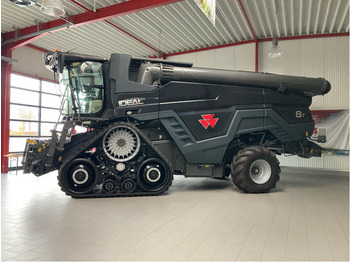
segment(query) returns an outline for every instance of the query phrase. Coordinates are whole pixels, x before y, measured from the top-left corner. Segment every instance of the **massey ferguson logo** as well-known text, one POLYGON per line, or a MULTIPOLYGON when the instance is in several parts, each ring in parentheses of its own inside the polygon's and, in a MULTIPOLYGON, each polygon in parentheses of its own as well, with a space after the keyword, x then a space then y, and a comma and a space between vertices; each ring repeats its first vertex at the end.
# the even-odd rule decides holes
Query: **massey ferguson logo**
POLYGON ((216 124, 219 119, 220 118, 214 118, 214 114, 208 114, 204 115, 201 115, 203 119, 198 120, 205 129, 206 129, 210 126, 212 128, 214 128, 216 124))
POLYGON ((144 104, 144 102, 145 98, 130 98, 132 99, 121 100, 118 102, 119 106, 126 106, 139 105, 144 104))

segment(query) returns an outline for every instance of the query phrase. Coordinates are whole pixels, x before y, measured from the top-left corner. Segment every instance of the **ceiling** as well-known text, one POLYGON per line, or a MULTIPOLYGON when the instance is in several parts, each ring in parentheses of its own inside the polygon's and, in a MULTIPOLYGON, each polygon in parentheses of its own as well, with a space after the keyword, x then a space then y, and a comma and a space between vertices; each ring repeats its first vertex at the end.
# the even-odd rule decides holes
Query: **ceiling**
POLYGON ((159 50, 166 54, 175 54, 181 52, 219 46, 226 46, 236 43, 270 39, 273 36, 293 38, 317 35, 349 34, 349 0, 217 0, 215 26, 199 8, 194 0, 98 0, 62 0, 67 16, 63 19, 46 15, 41 12, 39 5, 33 5, 26 7, 20 7, 7 0, 1 0, 1 18, 2 48, 16 48, 26 44, 47 50, 59 49, 63 51, 73 50, 79 53, 91 54, 109 57, 110 53, 125 53, 137 56, 156 56, 159 50))

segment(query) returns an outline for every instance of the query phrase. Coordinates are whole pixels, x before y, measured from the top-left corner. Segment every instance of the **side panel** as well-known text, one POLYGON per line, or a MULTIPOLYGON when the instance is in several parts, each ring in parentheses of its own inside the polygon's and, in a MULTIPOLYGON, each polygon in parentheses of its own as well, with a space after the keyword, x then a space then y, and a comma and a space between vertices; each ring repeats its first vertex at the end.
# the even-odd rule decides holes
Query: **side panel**
POLYGON ((264 98, 264 102, 266 110, 265 121, 265 129, 270 131, 277 138, 282 142, 301 140, 311 135, 314 127, 314 122, 309 108, 313 98, 291 93, 289 94, 281 94, 272 90, 265 89, 264 98))
POLYGON ((266 109, 265 125, 265 129, 268 130, 277 138, 282 142, 286 142, 290 141, 301 140, 311 135, 313 131, 314 127, 314 121, 302 123, 289 123, 280 115, 272 109, 266 109))
POLYGON ((129 117, 140 117, 144 115, 150 115, 150 119, 158 119, 159 103, 159 89, 155 89, 154 91, 124 93, 116 94, 114 104, 115 102, 114 114, 116 118, 129 117))
POLYGON ((300 95, 281 93, 260 88, 191 83, 171 82, 160 89, 160 109, 159 118, 166 129, 180 149, 188 163, 205 164, 221 164, 227 147, 234 137, 243 134, 268 130, 282 142, 300 140, 310 135, 313 129, 313 121, 308 108, 311 103, 311 99, 300 95))
POLYGON ((174 140, 183 154, 188 163, 205 164, 221 164, 227 146, 236 134, 263 130, 263 120, 264 116, 263 103, 263 88, 220 85, 199 83, 179 82, 174 81, 164 85, 160 89, 160 110, 159 117, 162 123, 174 140))
POLYGON ((159 115, 161 121, 163 125, 179 147, 188 163, 207 164, 221 164, 225 152, 228 145, 236 134, 254 132, 263 130, 264 109, 237 110, 233 107, 230 109, 235 112, 231 121, 228 127, 228 131, 223 135, 210 138, 198 141, 196 139, 184 122, 176 112, 172 111, 161 111, 159 115))
MULTIPOLYGON (((219 136, 222 136, 226 134, 236 110, 259 109, 263 108, 263 89, 260 88, 210 84, 200 83, 176 82, 171 82, 160 88, 160 112, 171 110, 177 113, 186 126, 197 141, 204 140, 219 136)), ((263 125, 261 121, 260 126, 263 125)))
MULTIPOLYGON (((132 81, 116 72, 115 76, 111 74, 111 79, 116 82, 115 111, 115 117, 131 117, 143 121, 159 119, 178 147, 189 164, 221 164, 228 144, 238 135, 268 130, 282 142, 300 140, 311 134, 313 127, 313 122, 308 113, 311 99, 300 95, 283 93, 283 94, 265 88, 182 82, 172 81, 158 88, 151 86, 146 86, 132 81), (299 116, 300 112, 305 117, 292 117, 295 115, 299 116)), ((125 61, 128 57, 123 57, 125 61)))

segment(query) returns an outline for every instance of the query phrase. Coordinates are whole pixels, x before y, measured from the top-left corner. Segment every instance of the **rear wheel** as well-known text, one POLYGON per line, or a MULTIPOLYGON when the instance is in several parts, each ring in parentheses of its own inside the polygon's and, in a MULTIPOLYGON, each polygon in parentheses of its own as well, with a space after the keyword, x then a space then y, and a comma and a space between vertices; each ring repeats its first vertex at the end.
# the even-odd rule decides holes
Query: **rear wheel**
POLYGON ((249 146, 239 151, 237 155, 235 156, 231 165, 231 175, 233 182, 237 187, 245 192, 252 193, 268 193, 271 189, 276 187, 276 183, 279 181, 279 177, 280 171, 279 162, 274 153, 267 149, 263 147, 257 146, 249 146))

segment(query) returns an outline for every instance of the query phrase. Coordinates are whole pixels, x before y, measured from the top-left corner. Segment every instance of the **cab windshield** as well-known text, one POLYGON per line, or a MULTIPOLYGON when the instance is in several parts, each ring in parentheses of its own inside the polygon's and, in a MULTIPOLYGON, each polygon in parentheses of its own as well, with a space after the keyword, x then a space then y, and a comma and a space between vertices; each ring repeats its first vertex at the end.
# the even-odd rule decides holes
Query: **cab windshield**
POLYGON ((104 84, 103 82, 102 63, 87 61, 81 62, 73 62, 64 66, 62 73, 59 74, 59 78, 61 89, 63 92, 62 109, 62 113, 66 115, 79 114, 94 114, 100 111, 103 106, 104 95, 103 88, 104 84))

